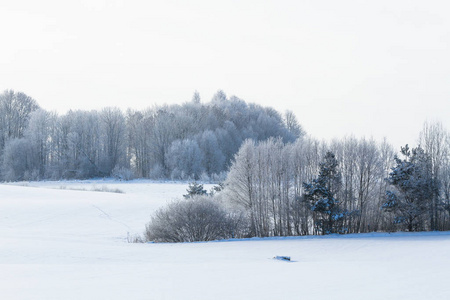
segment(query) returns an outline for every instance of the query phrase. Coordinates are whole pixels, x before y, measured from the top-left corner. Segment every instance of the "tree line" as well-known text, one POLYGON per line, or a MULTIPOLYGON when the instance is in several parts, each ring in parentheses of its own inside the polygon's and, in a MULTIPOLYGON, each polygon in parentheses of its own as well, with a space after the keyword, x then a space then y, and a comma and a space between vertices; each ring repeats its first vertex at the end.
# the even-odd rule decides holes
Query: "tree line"
POLYGON ((370 139, 350 137, 327 143, 308 137, 302 137, 291 143, 285 143, 279 138, 272 138, 262 141, 246 140, 235 156, 225 182, 208 193, 201 184, 191 183, 184 198, 158 210, 146 227, 144 240, 158 242, 184 242, 234 238, 281 236, 338 234, 373 232, 450 230, 450 136, 440 123, 425 123, 419 139, 419 146, 411 149, 407 144, 397 152, 386 140, 380 143, 370 139))
POLYGON ((3 180, 10 181, 28 180, 85 178, 114 176, 125 179, 133 177, 152 178, 191 179, 224 178, 233 157, 244 140, 249 139, 260 141, 272 137, 280 137, 285 142, 292 142, 304 134, 293 113, 289 111, 282 115, 273 109, 254 104, 249 104, 235 96, 229 97, 222 91, 218 91, 209 103, 202 103, 198 92, 194 93, 192 100, 180 105, 168 105, 156 106, 143 110, 129 109, 125 112, 113 107, 108 107, 98 111, 70 111, 62 116, 42 109, 34 99, 21 92, 6 90, 0 97, 0 149, 1 157, 0 172, 3 180))
POLYGON ((439 123, 425 123, 419 137, 419 146, 412 148, 406 145, 397 153, 387 141, 379 142, 369 139, 358 139, 351 137, 326 143, 307 136, 291 111, 281 114, 274 109, 246 102, 234 96, 228 98, 223 91, 218 91, 209 103, 202 103, 197 91, 191 100, 181 105, 161 105, 142 110, 127 109, 126 113, 117 108, 108 107, 98 111, 73 111, 60 115, 42 109, 34 99, 23 93, 7 90, 0 97, 0 175, 5 181, 56 179, 89 178, 101 176, 114 176, 125 179, 134 177, 194 180, 211 179, 225 179, 225 190, 220 194, 227 206, 247 226, 239 226, 232 236, 273 236, 405 230, 448 230, 450 217, 450 140, 448 131, 439 123))
POLYGON ((228 206, 242 210, 247 217, 249 226, 242 236, 277 236, 384 231, 399 231, 450 230, 450 136, 440 123, 425 123, 419 139, 419 146, 411 148, 406 144, 398 154, 386 140, 380 143, 370 139, 358 139, 351 137, 327 143, 308 137, 300 138, 292 143, 284 143, 281 139, 273 138, 258 142, 251 140, 245 141, 233 160, 227 179, 223 200, 228 206))

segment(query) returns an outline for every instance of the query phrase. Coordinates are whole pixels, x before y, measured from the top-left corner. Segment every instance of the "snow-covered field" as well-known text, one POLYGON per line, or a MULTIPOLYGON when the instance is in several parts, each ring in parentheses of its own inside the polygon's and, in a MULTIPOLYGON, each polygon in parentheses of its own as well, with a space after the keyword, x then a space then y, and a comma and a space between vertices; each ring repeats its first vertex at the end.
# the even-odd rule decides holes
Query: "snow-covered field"
POLYGON ((408 233, 260 239, 184 244, 139 244, 127 243, 127 234, 141 234, 153 211, 167 202, 185 193, 187 183, 158 183, 146 181, 121 182, 96 180, 80 182, 51 182, 31 183, 26 186, 0 185, 0 299, 238 299, 450 299, 450 233, 408 233), (92 186, 109 189, 121 189, 124 193, 115 193, 71 190, 76 189, 91 190, 92 186), (279 255, 291 256, 291 262, 271 259, 279 255))

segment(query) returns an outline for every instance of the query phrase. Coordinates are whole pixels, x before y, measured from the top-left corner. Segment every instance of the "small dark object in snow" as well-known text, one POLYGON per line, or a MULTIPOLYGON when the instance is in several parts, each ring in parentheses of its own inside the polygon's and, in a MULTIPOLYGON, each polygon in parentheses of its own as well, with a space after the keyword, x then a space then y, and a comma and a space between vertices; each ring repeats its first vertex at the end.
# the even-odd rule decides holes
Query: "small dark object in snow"
POLYGON ((286 261, 291 261, 291 258, 288 256, 275 256, 274 259, 286 261))

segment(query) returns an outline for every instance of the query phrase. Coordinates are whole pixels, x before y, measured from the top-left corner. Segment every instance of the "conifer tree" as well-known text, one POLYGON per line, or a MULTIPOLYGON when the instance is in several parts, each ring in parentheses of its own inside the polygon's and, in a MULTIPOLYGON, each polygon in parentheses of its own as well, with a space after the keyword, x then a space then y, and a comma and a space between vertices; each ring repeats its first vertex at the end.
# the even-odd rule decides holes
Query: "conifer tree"
POLYGON ((431 204, 438 191, 437 186, 434 181, 432 174, 430 157, 424 151, 420 146, 411 150, 407 145, 401 148, 401 153, 404 157, 404 159, 395 156, 395 165, 392 170, 387 179, 388 183, 395 189, 394 191, 386 190, 386 200, 382 207, 383 211, 394 213, 394 223, 399 224, 404 224, 408 231, 426 230, 426 213, 430 212, 431 204))
POLYGON ((314 213, 314 221, 316 229, 321 231, 322 234, 326 234, 342 232, 344 230, 339 225, 345 216, 345 212, 340 208, 338 200, 336 196, 341 186, 341 175, 338 169, 338 163, 335 155, 331 152, 327 152, 323 161, 320 165, 320 169, 318 177, 311 182, 313 183, 304 183, 304 187, 305 191, 304 196, 305 200, 311 205, 311 209, 314 213))
POLYGON ((189 183, 189 186, 187 190, 187 194, 183 195, 184 198, 188 199, 193 197, 197 195, 207 195, 207 192, 208 191, 204 190, 203 185, 196 182, 191 182, 193 183, 189 183))

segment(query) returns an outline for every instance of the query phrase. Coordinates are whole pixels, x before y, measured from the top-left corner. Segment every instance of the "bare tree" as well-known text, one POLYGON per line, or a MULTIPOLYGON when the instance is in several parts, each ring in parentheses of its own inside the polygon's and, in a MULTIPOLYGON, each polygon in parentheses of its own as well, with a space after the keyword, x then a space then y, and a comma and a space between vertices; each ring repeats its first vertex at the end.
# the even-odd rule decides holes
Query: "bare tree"
POLYGON ((31 113, 39 108, 37 102, 32 98, 21 92, 16 92, 12 90, 5 90, 3 94, 0 95, 0 131, 1 129, 0 144, 2 150, 7 140, 14 138, 22 138, 25 130, 28 125, 29 118, 31 113))
POLYGON ((226 185, 230 196, 230 200, 238 205, 242 206, 248 213, 248 217, 250 221, 250 234, 253 236, 262 236, 260 221, 258 217, 258 209, 256 201, 256 191, 255 162, 254 164, 255 156, 254 149, 255 145, 253 140, 245 141, 236 155, 226 181, 226 185))
POLYGON ((49 137, 50 137, 51 126, 53 125, 54 115, 46 111, 42 110, 39 110, 32 113, 30 118, 29 125, 25 131, 25 135, 31 146, 34 154, 36 158, 36 170, 39 174, 39 178, 45 178, 47 174, 46 173, 46 169, 50 163, 50 149, 51 151, 50 141, 49 137))
POLYGON ((102 168, 104 173, 109 175, 115 166, 122 166, 126 165, 126 146, 125 142, 126 126, 125 118, 122 112, 117 108, 104 108, 100 114, 100 118, 102 122, 103 134, 103 147, 102 168))
MULTIPOLYGON (((434 184, 436 184, 435 189, 439 189, 441 182, 442 168, 446 158, 450 155, 447 140, 449 136, 448 132, 443 128, 442 123, 438 122, 431 123, 425 122, 421 131, 419 140, 421 146, 430 158, 431 162, 431 170, 434 184)), ((439 193, 435 193, 431 203, 430 216, 431 230, 443 230, 443 223, 439 224, 440 216, 440 206, 439 193)))
POLYGON ((291 110, 287 110, 284 115, 284 121, 288 130, 294 137, 298 138, 302 137, 306 134, 305 133, 302 127, 299 123, 295 115, 291 110))

